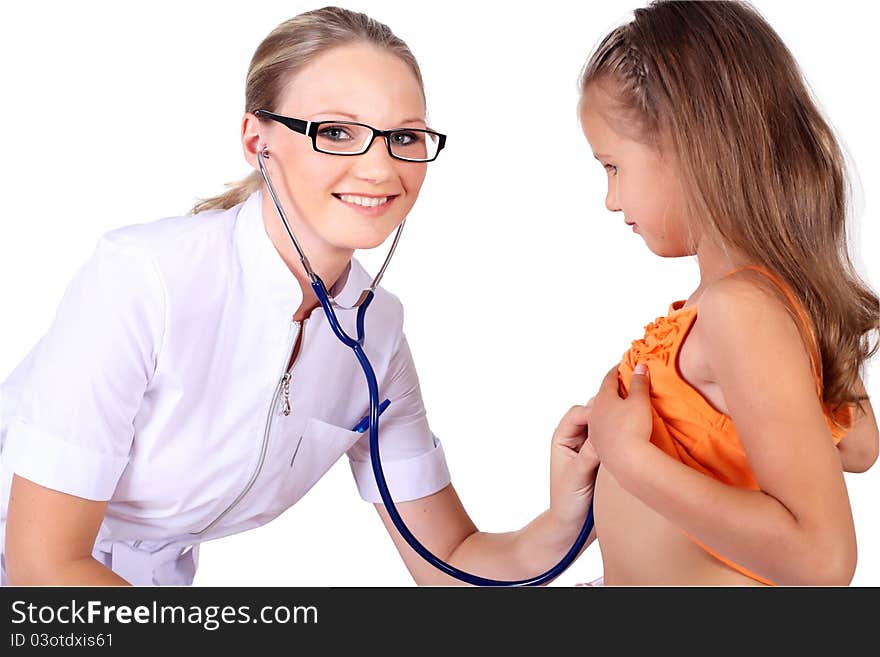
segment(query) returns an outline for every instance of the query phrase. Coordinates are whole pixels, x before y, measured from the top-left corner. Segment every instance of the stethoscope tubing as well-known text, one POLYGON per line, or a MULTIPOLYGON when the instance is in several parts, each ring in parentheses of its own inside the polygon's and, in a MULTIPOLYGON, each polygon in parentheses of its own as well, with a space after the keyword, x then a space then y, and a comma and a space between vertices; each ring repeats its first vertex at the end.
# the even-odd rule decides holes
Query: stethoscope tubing
POLYGON ((403 224, 399 226, 390 250, 380 271, 368 290, 363 293, 358 301, 356 323, 357 339, 350 337, 340 325, 332 301, 322 280, 312 269, 292 231, 274 189, 263 161, 269 158, 268 147, 264 146, 259 152, 257 158, 260 172, 265 181, 276 209, 310 279, 312 288, 324 311, 333 332, 342 343, 353 351, 358 360, 365 375, 369 397, 369 446, 372 469, 382 501, 396 529, 416 553, 437 569, 461 581, 477 586, 536 586, 544 584, 558 577, 577 557, 588 539, 593 527, 593 505, 591 500, 583 526, 573 545, 558 563, 540 575, 525 579, 508 581, 481 577, 461 570, 443 561, 423 546, 409 530, 399 513, 389 491, 381 463, 379 445, 379 400, 378 385, 374 370, 363 349, 365 314, 374 297, 374 290, 385 271, 399 240, 403 224))
POLYGON ((357 341, 347 335, 339 323, 323 282, 319 278, 312 286, 324 310, 333 331, 344 344, 353 350, 363 370, 368 388, 370 408, 369 416, 370 428, 369 445, 372 469, 382 501, 396 529, 416 553, 437 569, 461 581, 477 586, 513 587, 518 586, 538 586, 550 582, 564 572, 577 557, 586 542, 593 527, 593 506, 591 501, 584 524, 572 547, 557 564, 541 574, 521 580, 498 580, 479 576, 459 569, 443 561, 422 545, 410 531, 397 510, 388 488, 381 462, 379 444, 379 398, 378 385, 374 370, 363 349, 365 313, 374 296, 372 290, 358 308, 357 323, 357 341))

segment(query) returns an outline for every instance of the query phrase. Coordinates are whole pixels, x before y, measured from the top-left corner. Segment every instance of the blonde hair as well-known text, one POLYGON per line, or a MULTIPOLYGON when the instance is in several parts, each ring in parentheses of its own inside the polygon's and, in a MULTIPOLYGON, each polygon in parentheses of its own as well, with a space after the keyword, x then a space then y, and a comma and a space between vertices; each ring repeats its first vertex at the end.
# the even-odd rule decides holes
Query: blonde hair
POLYGON ((588 85, 601 83, 619 105, 621 118, 633 128, 637 139, 657 145, 663 135, 674 149, 685 194, 689 222, 698 218, 707 234, 721 244, 732 246, 785 281, 806 313, 819 350, 824 402, 834 408, 864 399, 855 393, 860 366, 877 351, 877 330, 880 326, 879 298, 859 277, 848 255, 846 226, 848 184, 841 150, 833 133, 811 97, 795 59, 774 30, 750 5, 739 1, 685 1, 657 0, 635 11, 633 20, 608 34, 588 60, 580 76, 581 103, 588 85))
MULTIPOLYGON (((245 98, 245 112, 253 112, 259 109, 274 110, 288 82, 319 55, 333 48, 357 42, 372 44, 397 56, 410 67, 418 82, 424 99, 424 84, 418 63, 406 43, 392 33, 388 26, 363 14, 337 7, 327 7, 300 14, 280 24, 260 43, 251 60, 246 79, 245 98)), ((227 191, 219 195, 199 201, 191 210, 192 214, 214 209, 228 209, 242 202, 264 184, 260 172, 255 170, 242 180, 227 184, 227 191)))

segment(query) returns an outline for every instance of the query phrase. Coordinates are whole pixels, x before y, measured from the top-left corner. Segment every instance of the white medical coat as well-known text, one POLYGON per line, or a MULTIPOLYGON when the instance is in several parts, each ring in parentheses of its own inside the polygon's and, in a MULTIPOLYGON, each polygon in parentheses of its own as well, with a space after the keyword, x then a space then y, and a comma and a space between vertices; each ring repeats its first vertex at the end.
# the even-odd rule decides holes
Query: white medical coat
MULTIPOLYGON (((6 509, 13 472, 40 485, 87 499, 110 501, 92 555, 134 585, 192 584, 199 543, 263 525, 297 502, 342 455, 346 453, 361 497, 370 502, 381 502, 369 461, 369 434, 349 430, 369 411, 365 378, 354 354, 335 337, 320 306, 300 325, 291 320, 303 297, 300 287, 264 231, 259 191, 236 207, 126 227, 106 234, 68 288, 48 332, 0 387, 0 541, 5 537, 6 509), (289 385, 290 415, 282 415, 281 380, 300 329, 303 339, 289 385)), ((380 452, 388 485, 395 502, 415 499, 439 491, 451 481, 441 446, 429 428, 412 359, 402 328, 402 306, 395 297, 379 287, 366 314, 365 350, 376 371, 381 397, 392 401, 380 421, 380 452)), ((350 306, 372 280, 356 260, 335 288, 337 300, 350 306)), ((340 322, 350 335, 355 335, 355 312, 339 311, 340 322)))

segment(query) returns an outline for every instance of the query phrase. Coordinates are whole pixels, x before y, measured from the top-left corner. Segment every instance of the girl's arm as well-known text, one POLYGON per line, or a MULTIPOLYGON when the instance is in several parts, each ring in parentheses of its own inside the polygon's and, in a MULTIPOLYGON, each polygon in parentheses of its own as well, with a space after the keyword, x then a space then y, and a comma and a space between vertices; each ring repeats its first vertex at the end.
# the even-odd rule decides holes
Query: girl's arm
POLYGON ((701 341, 709 358, 713 379, 718 383, 760 489, 755 491, 731 487, 688 467, 650 444, 650 410, 645 377, 634 376, 629 397, 623 401, 616 395, 616 377, 606 377, 590 418, 590 438, 604 464, 624 488, 705 545, 748 569, 782 585, 844 585, 850 583, 856 565, 856 543, 851 509, 839 459, 817 395, 810 360, 796 325, 780 301, 736 277, 728 277, 709 288, 700 299, 701 341))
MULTIPOLYGON (((876 461, 878 457, 878 429, 876 419, 869 399, 864 399, 853 411, 854 424, 838 444, 838 451, 843 469, 848 472, 860 473, 868 470, 876 461)), ((867 396, 864 385, 861 379, 857 383, 856 394, 867 396)))
POLYGON ((45 585, 59 586, 70 585, 105 586, 129 585, 126 581, 94 559, 92 553, 98 531, 105 514, 108 502, 89 500, 46 488, 14 474, 11 490, 6 529, 6 566, 10 585, 40 586, 45 585))
MULTIPOLYGON (((598 462, 597 454, 586 437, 587 406, 574 406, 563 418, 554 434, 551 449, 551 506, 520 530, 504 533, 480 532, 469 517, 451 484, 433 495, 396 505, 397 510, 414 536, 437 557, 459 569, 482 577, 500 580, 521 580, 541 574, 559 562, 572 546, 583 525, 592 496, 598 462)), ((461 581, 443 573, 423 560, 404 540, 392 523, 383 504, 377 504, 376 508, 414 580, 420 585, 461 585, 461 581)), ((591 532, 584 549, 594 540, 595 532, 591 532)))

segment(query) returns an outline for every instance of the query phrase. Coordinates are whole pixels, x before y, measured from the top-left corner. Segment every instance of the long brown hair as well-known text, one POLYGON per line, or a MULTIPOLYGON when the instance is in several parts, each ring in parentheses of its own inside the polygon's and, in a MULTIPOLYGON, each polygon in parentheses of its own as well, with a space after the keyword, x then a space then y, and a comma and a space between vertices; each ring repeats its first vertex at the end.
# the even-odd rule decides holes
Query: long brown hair
MULTIPOLYGON (((245 96, 245 112, 253 112, 259 109, 274 110, 286 86, 295 75, 321 54, 335 47, 360 42, 371 44, 388 51, 398 57, 411 68, 424 94, 423 80, 417 61, 405 42, 395 35, 388 26, 364 14, 337 7, 326 7, 302 13, 278 25, 258 46, 251 60, 246 79, 245 96)), ((242 180, 227 185, 228 189, 225 193, 198 202, 191 211, 192 215, 210 209, 228 209, 243 201, 264 184, 260 173, 255 170, 242 180)))
POLYGON ((696 219, 719 244, 729 245, 786 282, 806 314, 819 350, 824 402, 833 409, 865 398, 854 393, 861 365, 877 351, 877 330, 880 326, 879 298, 858 276, 847 251, 848 180, 839 143, 810 95, 796 61, 778 35, 750 4, 737 1, 685 1, 657 0, 635 11, 633 20, 608 34, 587 61, 580 79, 581 96, 590 84, 602 83, 635 126, 636 139, 655 145, 662 134, 674 149, 684 190, 689 221, 696 219))

